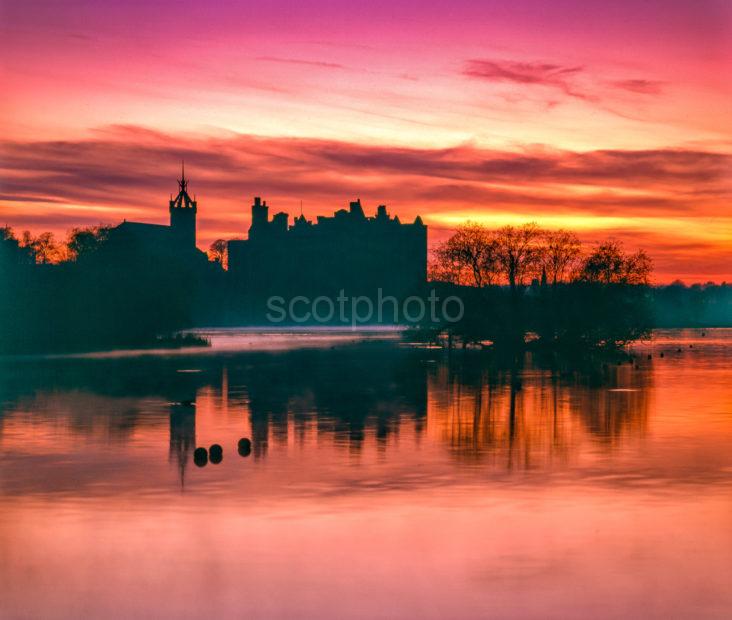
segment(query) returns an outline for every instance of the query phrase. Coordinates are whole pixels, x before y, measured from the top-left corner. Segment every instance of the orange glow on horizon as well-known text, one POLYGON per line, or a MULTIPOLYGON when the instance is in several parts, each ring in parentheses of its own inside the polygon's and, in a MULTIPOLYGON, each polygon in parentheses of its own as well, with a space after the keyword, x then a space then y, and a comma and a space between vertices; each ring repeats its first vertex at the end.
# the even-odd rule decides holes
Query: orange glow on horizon
POLYGON ((439 2, 426 2, 416 17, 408 6, 338 7, 315 2, 296 8, 189 5, 184 13, 162 4, 108 8, 74 3, 61 12, 45 6, 5 6, 0 47, 0 71, 7 89, 0 110, 4 131, 0 146, 0 222, 21 230, 51 230, 61 238, 71 227, 132 220, 165 222, 167 194, 174 188, 178 162, 185 157, 199 201, 199 245, 204 248, 216 238, 245 236, 250 196, 261 195, 294 216, 302 199, 306 216, 330 213, 359 195, 370 208, 385 203, 404 220, 420 215, 433 229, 433 241, 466 218, 494 225, 534 220, 543 225, 570 227, 587 236, 617 235, 630 246, 643 245, 656 260, 658 280, 731 281, 732 119, 729 108, 732 89, 726 77, 732 69, 732 12, 718 2, 666 3, 663 10, 622 1, 610 12, 604 4, 571 2, 539 11, 527 0, 507 10, 486 3, 452 2, 448 20, 439 2))

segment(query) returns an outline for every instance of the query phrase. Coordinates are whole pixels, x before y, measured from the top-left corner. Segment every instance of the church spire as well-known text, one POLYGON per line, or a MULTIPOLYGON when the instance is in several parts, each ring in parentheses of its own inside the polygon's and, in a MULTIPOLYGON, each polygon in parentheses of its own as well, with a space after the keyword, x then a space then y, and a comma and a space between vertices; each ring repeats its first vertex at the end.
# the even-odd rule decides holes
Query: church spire
POLYGON ((170 226, 172 230, 178 237, 183 245, 190 247, 195 247, 196 235, 196 222, 197 204, 196 200, 191 198, 187 190, 188 186, 188 181, 185 176, 185 165, 183 160, 181 163, 181 177, 178 179, 179 191, 176 197, 171 199, 169 203, 170 222, 170 226))
POLYGON ((170 199, 170 209, 191 209, 196 210, 196 200, 191 198, 187 190, 189 181, 185 176, 185 165, 183 160, 181 163, 181 178, 177 180, 179 187, 179 191, 176 197, 170 199))
POLYGON ((182 192, 186 192, 187 190, 187 186, 188 182, 185 178, 185 167, 184 160, 182 160, 181 165, 182 163, 182 168, 181 179, 178 181, 180 190, 182 192))

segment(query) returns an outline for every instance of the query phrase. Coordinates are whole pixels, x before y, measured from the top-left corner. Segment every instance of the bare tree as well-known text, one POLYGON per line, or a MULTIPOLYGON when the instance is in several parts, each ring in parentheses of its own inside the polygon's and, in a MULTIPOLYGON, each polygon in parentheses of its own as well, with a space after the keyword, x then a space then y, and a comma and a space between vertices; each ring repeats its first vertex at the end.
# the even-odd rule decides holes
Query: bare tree
POLYGON ((4 261, 9 261, 20 264, 30 264, 35 262, 35 258, 31 249, 22 246, 16 237, 12 228, 6 225, 0 229, 0 267, 4 261))
POLYGON ((581 253, 581 242, 575 233, 561 229, 554 231, 546 231, 543 236, 543 245, 540 256, 543 269, 548 281, 553 285, 565 280, 578 264, 581 253))
POLYGON ((601 244, 589 254, 583 263, 579 279, 588 282, 596 282, 608 284, 648 284, 652 268, 652 262, 643 249, 633 254, 626 253, 620 241, 611 239, 601 244))
POLYGON ((496 244, 490 231, 484 227, 473 223, 468 223, 459 227, 454 234, 434 251, 435 261, 433 272, 437 276, 459 284, 466 283, 481 288, 493 283, 497 274, 496 244))
POLYGON ((498 230, 496 234, 496 256, 502 272, 509 284, 511 290, 515 292, 518 286, 522 286, 525 282, 526 277, 536 273, 541 261, 541 251, 540 244, 542 232, 536 223, 528 223, 518 227, 506 226, 498 230))
POLYGON ((62 254, 53 234, 49 232, 42 233, 34 238, 29 231, 23 231, 20 246, 28 249, 33 255, 37 264, 48 264, 58 262, 61 258, 62 254))
POLYGON ((224 268, 226 268, 227 258, 227 242, 222 239, 216 239, 210 246, 208 252, 208 256, 210 260, 217 262, 224 268))
POLYGON ((625 262, 624 282, 628 284, 641 285, 649 285, 653 268, 653 264, 652 260, 642 248, 636 252, 626 257, 625 262))
POLYGON ((32 249, 33 237, 30 231, 26 230, 21 233, 20 246, 25 248, 32 249))
POLYGON ((107 240, 110 232, 110 227, 101 225, 82 228, 73 228, 69 233, 66 244, 68 259, 76 261, 95 252, 100 249, 107 240))
POLYGON ((467 282, 463 266, 453 260, 449 253, 445 252, 443 243, 431 251, 432 259, 429 263, 428 268, 428 276, 431 281, 444 282, 456 285, 461 285, 467 282))

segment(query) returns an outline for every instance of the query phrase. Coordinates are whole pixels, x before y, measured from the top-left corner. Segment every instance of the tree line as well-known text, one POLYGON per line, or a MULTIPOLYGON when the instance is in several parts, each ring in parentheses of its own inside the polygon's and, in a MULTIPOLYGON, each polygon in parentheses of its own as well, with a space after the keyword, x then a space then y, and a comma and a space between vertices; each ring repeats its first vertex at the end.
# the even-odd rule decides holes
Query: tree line
POLYGON ((455 233, 433 250, 430 274, 432 280, 480 288, 498 284, 506 284, 514 291, 537 279, 543 284, 555 285, 573 282, 589 282, 609 284, 649 285, 653 262, 643 249, 631 254, 625 251, 620 241, 609 239, 589 250, 585 250, 577 235, 567 230, 546 230, 531 222, 521 226, 507 226, 493 230, 472 222, 458 227, 455 233))
POLYGON ((430 266, 430 280, 446 289, 445 294, 460 294, 466 308, 464 319, 454 325, 427 326, 425 332, 435 338, 447 334, 451 342, 455 337, 464 344, 489 341, 495 345, 513 349, 535 346, 582 348, 594 347, 615 348, 648 334, 652 324, 650 285, 652 261, 645 251, 627 252, 620 241, 610 239, 590 248, 584 248, 575 232, 565 230, 546 230, 533 223, 492 229, 473 223, 467 223, 434 249, 430 266))
MULTIPOLYGON (((528 347, 559 347, 577 350, 600 347, 614 348, 649 334, 651 327, 732 326, 732 287, 725 284, 651 286, 652 262, 643 250, 628 252, 620 242, 612 239, 584 246, 573 231, 543 229, 535 224, 491 229, 468 222, 432 251, 425 297, 435 288, 443 299, 457 294, 465 304, 464 318, 456 324, 421 324, 419 334, 429 339, 448 339, 466 344, 491 342, 509 350, 528 347)), ((235 285, 225 270, 226 241, 216 240, 205 257, 202 252, 191 262, 172 256, 149 253, 150 249, 115 246, 109 225, 73 228, 62 242, 49 233, 16 233, 8 227, 0 228, 0 353, 133 346, 157 341, 156 336, 199 325, 241 325, 243 321, 235 285)))
POLYGON ((179 330, 199 325, 215 324, 220 318, 225 302, 225 284, 221 267, 196 251, 181 257, 153 244, 128 243, 115 238, 112 227, 102 225, 71 229, 64 241, 57 241, 51 232, 35 236, 25 231, 18 236, 8 227, 0 228, 0 354, 103 349, 108 348, 191 344, 193 340, 178 337, 179 330))
MULTIPOLYGON (((100 224, 95 226, 75 227, 69 230, 65 240, 58 240, 53 232, 42 232, 36 235, 27 230, 22 231, 18 236, 10 226, 0 227, 0 243, 14 244, 16 250, 23 254, 28 262, 41 265, 58 264, 66 262, 74 262, 85 256, 89 256, 98 250, 107 242, 112 226, 100 224)), ((216 239, 209 247, 207 254, 210 261, 219 263, 222 267, 226 267, 227 249, 227 242, 222 239, 216 239)))

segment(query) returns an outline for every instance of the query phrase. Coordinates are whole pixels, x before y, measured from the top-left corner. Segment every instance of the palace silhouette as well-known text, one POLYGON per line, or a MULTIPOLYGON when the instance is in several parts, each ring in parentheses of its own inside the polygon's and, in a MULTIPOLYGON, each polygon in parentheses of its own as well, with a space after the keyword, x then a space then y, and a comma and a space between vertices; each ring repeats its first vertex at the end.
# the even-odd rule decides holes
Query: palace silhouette
MULTIPOLYGON (((390 216, 385 205, 379 205, 373 218, 366 216, 359 199, 350 203, 349 208, 336 211, 332 217, 318 216, 314 223, 301 214, 290 226, 288 213, 278 212, 270 220, 268 204, 259 197, 254 197, 247 239, 228 240, 228 272, 223 272, 219 264, 208 261, 206 254, 196 247, 198 202, 190 196, 183 167, 176 197, 171 196, 168 205, 170 224, 164 225, 126 221, 110 229, 103 253, 96 258, 119 271, 135 263, 154 263, 159 268, 165 266, 191 294, 195 291, 220 300, 225 307, 226 323, 266 322, 267 300, 275 296, 287 301, 302 295, 310 298, 365 295, 372 298, 391 296, 398 300, 423 293, 427 278, 427 228, 419 216, 411 223, 402 224, 397 216, 390 216)), ((202 311, 207 302, 195 303, 194 315, 199 317, 212 316, 210 310, 202 311)))
MULTIPOLYGON (((372 217, 366 216, 359 199, 329 217, 319 216, 313 223, 300 214, 290 226, 288 214, 279 212, 270 219, 268 205, 258 197, 253 201, 248 239, 228 241, 229 270, 196 247, 198 203, 182 168, 177 194, 168 201, 169 225, 127 221, 113 227, 100 226, 71 231, 78 237, 61 261, 45 255, 39 241, 21 243, 7 226, 0 237, 0 290, 13 291, 13 295, 0 296, 0 351, 66 351, 121 346, 147 346, 190 326, 271 325, 267 302, 274 296, 290 302, 298 296, 320 297, 367 296, 376 303, 380 295, 387 300, 384 315, 376 315, 379 322, 397 322, 396 303, 425 292, 427 275, 427 228, 419 217, 406 225, 380 205, 372 217)), ((332 322, 344 321, 337 314, 332 322)))
MULTIPOLYGON (((288 213, 278 212, 270 220, 268 204, 256 196, 251 209, 251 223, 246 240, 236 239, 228 242, 228 283, 240 309, 250 315, 260 316, 266 299, 275 295, 287 299, 298 295, 317 296, 321 295, 336 296, 342 291, 349 295, 390 295, 399 299, 421 292, 427 279, 427 229, 419 216, 412 223, 402 224, 397 216, 389 216, 386 206, 380 205, 373 217, 366 217, 359 199, 350 203, 349 208, 336 211, 332 217, 318 216, 314 223, 301 214, 290 226, 288 213)), ((109 250, 119 257, 141 254, 151 258, 174 258, 182 264, 199 263, 207 257, 196 246, 197 201, 191 198, 183 168, 177 196, 169 201, 170 225, 163 225, 126 221, 110 230, 109 250)))
MULTIPOLYGON (((419 217, 404 225, 381 204, 373 216, 367 216, 359 199, 347 208, 309 222, 301 213, 291 224, 287 212, 270 216, 267 202, 255 197, 247 239, 228 241, 229 270, 196 247, 198 205, 183 171, 176 195, 168 200, 169 225, 126 221, 114 227, 103 226, 73 229, 64 248, 55 247, 51 232, 34 237, 27 230, 19 240, 10 227, 0 228, 0 290, 9 294, 0 295, 0 353, 53 352, 148 346, 189 346, 191 341, 175 340, 181 331, 189 328, 301 323, 292 310, 284 319, 273 318, 269 301, 291 308, 305 296, 313 309, 321 296, 340 309, 323 320, 310 313, 313 321, 340 325, 366 322, 401 323, 396 308, 413 295, 421 302, 434 292, 442 299, 458 295, 467 310, 458 328, 464 343, 473 338, 492 341, 509 349, 524 340, 512 336, 528 331, 545 334, 547 345, 581 349, 636 338, 652 326, 729 326, 730 287, 726 285, 649 287, 598 281, 573 281, 550 288, 539 283, 515 294, 511 287, 500 283, 481 288, 435 280, 427 291, 427 228, 419 217), (367 320, 343 315, 342 298, 366 296, 379 311, 367 320)), ((445 327, 436 318, 424 319, 424 335, 445 327)))
POLYGON ((380 289, 382 294, 401 298, 421 292, 427 277, 427 229, 419 216, 410 224, 402 224, 398 217, 390 217, 384 204, 379 206, 374 217, 366 217, 359 199, 350 203, 350 208, 336 211, 332 217, 318 216, 315 223, 300 215, 288 226, 288 214, 280 211, 269 220, 269 206, 256 196, 251 209, 251 223, 246 240, 233 240, 228 242, 228 268, 235 287, 255 300, 277 295, 286 299, 296 295, 316 296, 320 295, 337 296, 341 291, 349 295, 369 295, 375 298, 380 289))

